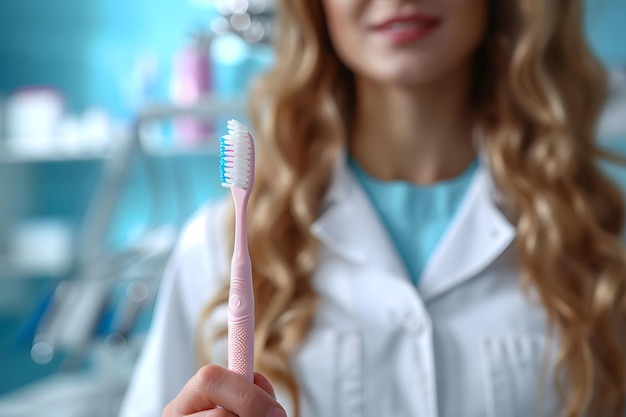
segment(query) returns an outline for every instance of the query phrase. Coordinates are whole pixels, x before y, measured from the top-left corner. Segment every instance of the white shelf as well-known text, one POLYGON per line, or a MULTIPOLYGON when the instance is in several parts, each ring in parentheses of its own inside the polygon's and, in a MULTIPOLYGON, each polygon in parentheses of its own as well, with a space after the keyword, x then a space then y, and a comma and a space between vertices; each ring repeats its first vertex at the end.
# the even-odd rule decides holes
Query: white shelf
POLYGON ((218 145, 213 146, 205 145, 197 147, 189 148, 180 148, 174 147, 162 148, 150 147, 144 148, 143 153, 144 154, 151 157, 163 158, 172 157, 181 157, 197 155, 219 155, 219 149, 218 145))
MULTIPOLYGON (((48 162, 64 162, 106 159, 115 152, 115 148, 121 141, 130 140, 137 140, 137 138, 132 139, 128 136, 131 132, 123 133, 119 132, 112 135, 110 143, 106 148, 92 149, 70 149, 61 145, 54 146, 52 140, 41 138, 26 138, 18 140, 0 138, 0 163, 10 164, 48 162)), ((137 116, 136 123, 141 127, 164 121, 169 121, 182 116, 208 118, 245 116, 246 110, 245 101, 242 97, 220 98, 208 96, 189 106, 178 106, 166 103, 152 105, 142 110, 137 116)), ((157 157, 172 157, 196 155, 216 155, 220 152, 217 143, 188 148, 177 146, 162 148, 151 145, 152 141, 151 135, 142 130, 140 134, 143 155, 157 157)))
POLYGON ((0 146, 0 163, 26 163, 49 162, 56 162, 79 161, 104 159, 108 154, 108 152, 94 152, 68 153, 50 150, 51 151, 34 151, 14 150, 6 146, 0 146))
POLYGON ((88 148, 80 149, 55 145, 53 139, 27 138, 19 139, 9 138, 0 140, 0 163, 25 163, 42 162, 75 161, 102 159, 108 156, 112 152, 108 147, 88 148))
MULTIPOLYGON (((52 162, 92 161, 103 160, 109 157, 113 153, 109 150, 74 152, 71 153, 53 149, 47 150, 32 150, 25 147, 16 148, 12 146, 8 146, 4 143, 0 142, 0 163, 9 164, 45 163, 52 162)), ((215 155, 219 154, 219 150, 217 146, 201 146, 193 148, 178 148, 174 147, 162 148, 151 147, 147 149, 143 149, 142 154, 151 157, 159 158, 178 157, 182 157, 196 155, 215 155)))

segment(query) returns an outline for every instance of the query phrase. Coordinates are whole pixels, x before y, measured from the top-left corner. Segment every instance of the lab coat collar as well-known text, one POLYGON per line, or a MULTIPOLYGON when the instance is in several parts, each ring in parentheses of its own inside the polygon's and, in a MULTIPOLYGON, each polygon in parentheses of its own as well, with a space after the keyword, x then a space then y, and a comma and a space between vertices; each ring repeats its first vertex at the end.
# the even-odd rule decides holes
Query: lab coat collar
MULTIPOLYGON (((494 188, 490 172, 482 161, 471 183, 466 196, 457 213, 428 262, 418 283, 418 290, 424 300, 432 299, 457 286, 476 275, 493 262, 515 239, 515 228, 494 203, 494 188)), ((312 226, 312 232, 327 248, 343 258, 356 263, 367 264, 368 268, 383 271, 410 281, 408 273, 396 250, 392 241, 369 199, 348 167, 345 156, 338 158, 333 179, 325 198, 321 215, 312 226)))
POLYGON ((368 267, 381 269, 398 276, 409 276, 384 226, 367 196, 348 167, 345 156, 339 158, 335 167, 335 173, 323 203, 321 216, 312 224, 312 233, 325 245, 334 252, 352 262, 361 264, 367 262, 368 267))
POLYGON ((418 290, 426 300, 433 298, 477 275, 492 263, 511 245, 516 235, 516 229, 495 204, 496 192, 489 170, 485 166, 481 165, 472 182, 465 198, 455 217, 442 237, 425 268, 418 284, 418 290))

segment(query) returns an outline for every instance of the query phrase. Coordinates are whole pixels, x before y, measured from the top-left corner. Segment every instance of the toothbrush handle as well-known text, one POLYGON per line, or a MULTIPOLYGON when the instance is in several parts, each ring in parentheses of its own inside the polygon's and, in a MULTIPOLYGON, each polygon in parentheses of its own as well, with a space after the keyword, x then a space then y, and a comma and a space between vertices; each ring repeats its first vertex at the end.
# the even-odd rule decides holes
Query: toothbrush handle
POLYGON ((228 327, 228 368, 233 371, 245 376, 251 381, 253 380, 254 364, 254 301, 252 287, 251 267, 249 257, 244 257, 233 262, 228 305, 229 314, 228 327))

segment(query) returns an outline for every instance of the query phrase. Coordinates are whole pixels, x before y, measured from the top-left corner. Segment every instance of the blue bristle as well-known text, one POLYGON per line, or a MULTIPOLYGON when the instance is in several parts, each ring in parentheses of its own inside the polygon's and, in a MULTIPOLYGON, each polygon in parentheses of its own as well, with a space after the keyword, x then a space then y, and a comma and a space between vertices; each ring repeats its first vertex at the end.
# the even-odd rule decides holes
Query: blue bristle
POLYGON ((220 137, 220 166, 219 164, 220 172, 220 177, 221 183, 226 183, 227 181, 226 170, 226 151, 228 147, 225 143, 224 144, 225 140, 223 137, 220 137))
POLYGON ((245 135, 248 135, 246 126, 232 119, 228 124, 228 135, 220 137, 219 142, 220 164, 220 178, 223 186, 231 188, 248 188, 250 179, 249 169, 250 159, 248 151, 253 150, 253 146, 245 135))

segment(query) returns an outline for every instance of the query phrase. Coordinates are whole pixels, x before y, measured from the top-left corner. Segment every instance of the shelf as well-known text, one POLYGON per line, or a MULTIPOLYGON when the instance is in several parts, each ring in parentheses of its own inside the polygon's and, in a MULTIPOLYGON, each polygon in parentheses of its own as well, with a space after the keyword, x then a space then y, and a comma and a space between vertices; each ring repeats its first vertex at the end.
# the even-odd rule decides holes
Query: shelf
MULTIPOLYGON (((139 138, 128 136, 131 132, 125 134, 120 132, 111 137, 110 144, 96 149, 79 150, 61 146, 55 148, 49 139, 37 138, 26 138, 22 140, 6 139, 0 138, 0 163, 10 164, 52 162, 91 161, 103 160, 116 153, 116 147, 124 142, 133 146, 128 140, 135 140, 141 142, 141 152, 145 155, 151 157, 181 157, 195 155, 216 155, 220 152, 217 143, 212 143, 196 147, 187 147, 171 146, 161 148, 150 144, 156 142, 152 140, 150 135, 138 128, 132 132, 140 131, 139 138)), ((135 128, 163 121, 170 121, 182 116, 207 118, 228 117, 237 117, 245 115, 245 101, 242 97, 222 98, 208 96, 189 106, 178 106, 166 103, 152 105, 142 110, 137 116, 134 124, 135 128)))
MULTIPOLYGON (((113 154, 111 150, 72 152, 51 149, 47 150, 33 150, 26 147, 19 147, 9 146, 5 143, 0 142, 0 164, 19 164, 60 162, 97 161, 106 159, 113 154)), ((164 148, 150 147, 142 149, 141 154, 150 157, 160 158, 179 157, 198 155, 215 155, 219 154, 219 150, 217 146, 211 146, 207 145, 193 148, 182 148, 170 147, 164 148)))
POLYGON ((169 147, 165 148, 149 147, 144 148, 142 152, 146 156, 159 158, 176 157, 182 157, 198 155, 219 155, 219 149, 218 145, 204 145, 192 148, 185 148, 169 147))
POLYGON ((103 159, 112 153, 108 146, 88 149, 72 149, 66 146, 60 145, 54 145, 50 139, 27 138, 18 140, 12 138, 0 140, 0 163, 22 163, 55 162, 78 161, 103 159))

